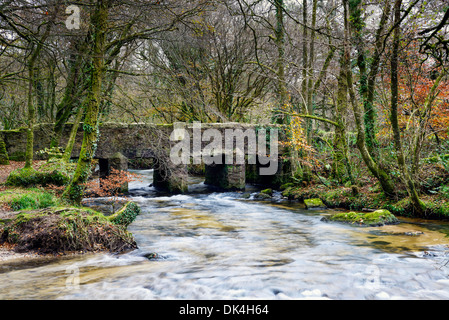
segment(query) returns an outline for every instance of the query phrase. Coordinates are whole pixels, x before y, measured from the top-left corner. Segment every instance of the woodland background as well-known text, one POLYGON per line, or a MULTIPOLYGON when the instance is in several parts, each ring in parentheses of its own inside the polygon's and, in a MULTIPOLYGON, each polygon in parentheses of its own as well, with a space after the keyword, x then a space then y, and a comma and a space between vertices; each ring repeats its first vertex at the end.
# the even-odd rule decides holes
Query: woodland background
MULTIPOLYGON (((288 127, 292 181, 308 184, 325 177, 326 183, 336 186, 360 186, 373 181, 389 199, 406 197, 417 214, 425 214, 427 208, 421 197, 437 193, 448 198, 449 152, 448 128, 449 114, 449 80, 447 75, 449 47, 449 3, 445 0, 197 0, 135 1, 117 0, 60 1, 50 0, 1 0, 0 7, 0 124, 4 131, 27 127, 29 146, 33 139, 33 126, 38 123, 54 123, 53 145, 70 152, 73 145, 59 146, 59 139, 66 122, 82 123, 84 134, 83 147, 75 174, 66 191, 66 197, 75 201, 80 199, 79 186, 87 181, 96 146, 98 124, 102 122, 133 122, 170 123, 177 121, 273 123, 288 127), (70 4, 80 8, 80 29, 67 29, 66 22, 73 12, 65 13, 70 4)), ((33 147, 27 149, 25 167, 32 168, 33 147)))

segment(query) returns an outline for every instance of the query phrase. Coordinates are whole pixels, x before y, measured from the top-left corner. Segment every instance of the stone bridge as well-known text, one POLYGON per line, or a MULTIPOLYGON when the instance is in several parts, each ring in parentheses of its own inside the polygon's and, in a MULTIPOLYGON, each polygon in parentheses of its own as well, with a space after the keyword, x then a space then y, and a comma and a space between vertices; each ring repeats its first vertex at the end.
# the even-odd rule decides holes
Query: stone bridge
MULTIPOLYGON (((246 183, 250 183, 274 186, 281 185, 287 173, 285 161, 281 159, 286 150, 278 143, 282 138, 283 134, 279 127, 262 127, 257 125, 234 123, 192 124, 178 123, 167 125, 144 124, 138 123, 129 124, 113 123, 103 123, 99 129, 100 135, 95 156, 99 161, 100 177, 107 176, 112 168, 127 170, 129 161, 145 159, 153 159, 154 177, 154 187, 172 192, 183 192, 187 190, 188 169, 193 166, 200 167, 205 176, 205 184, 224 190, 243 190, 246 183), (266 149, 261 148, 265 143, 266 149)), ((0 131, 3 136, 9 156, 11 160, 23 160, 26 148, 26 129, 0 131)), ((34 151, 49 148, 53 132, 53 124, 40 124, 35 127, 34 151)), ((81 123, 71 157, 76 159, 80 153, 83 132, 81 123)), ((72 125, 66 124, 60 143, 61 147, 66 145, 72 125)))

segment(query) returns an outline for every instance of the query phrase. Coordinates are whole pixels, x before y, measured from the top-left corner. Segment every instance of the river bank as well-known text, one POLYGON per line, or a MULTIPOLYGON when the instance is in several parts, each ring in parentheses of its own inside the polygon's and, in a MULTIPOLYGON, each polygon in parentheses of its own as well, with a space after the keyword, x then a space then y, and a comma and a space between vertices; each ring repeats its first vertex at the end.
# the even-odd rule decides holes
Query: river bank
POLYGON ((329 208, 363 211, 372 211, 382 209, 388 210, 395 215, 413 218, 420 218, 442 220, 449 220, 449 199, 445 193, 441 192, 433 194, 424 194, 419 197, 427 209, 424 216, 419 215, 415 213, 407 195, 403 193, 399 193, 396 199, 387 198, 376 183, 367 183, 362 186, 353 187, 337 186, 327 186, 323 184, 316 184, 303 187, 289 184, 284 186, 282 192, 282 196, 292 201, 303 201, 306 199, 319 198, 329 208))
POLYGON ((24 257, 36 257, 44 255, 52 255, 56 256, 92 252, 102 252, 121 253, 138 247, 131 233, 127 231, 127 227, 136 217, 140 212, 139 206, 132 202, 128 202, 112 215, 108 216, 89 208, 69 206, 61 204, 56 197, 44 190, 32 188, 28 189, 18 188, 4 190, 0 192, 0 203, 3 208, 0 212, 0 228, 1 260, 6 260, 24 257), (11 210, 5 210, 6 206, 11 210))

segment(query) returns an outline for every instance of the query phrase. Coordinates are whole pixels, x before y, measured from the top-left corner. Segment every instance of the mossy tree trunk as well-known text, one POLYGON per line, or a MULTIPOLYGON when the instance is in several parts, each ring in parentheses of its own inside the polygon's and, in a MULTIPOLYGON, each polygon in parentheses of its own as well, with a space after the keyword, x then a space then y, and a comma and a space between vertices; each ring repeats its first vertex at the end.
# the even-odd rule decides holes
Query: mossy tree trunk
POLYGON ((346 174, 352 184, 355 184, 349 159, 349 150, 347 142, 345 117, 348 107, 348 98, 347 100, 348 91, 347 84, 346 65, 350 62, 345 59, 345 55, 342 55, 340 62, 340 70, 338 79, 337 97, 335 111, 335 119, 339 126, 335 126, 334 149, 332 172, 333 177, 339 181, 340 183, 343 182, 344 172, 346 174))
POLYGON ((380 63, 380 59, 383 52, 382 46, 384 45, 385 30, 390 13, 390 0, 385 0, 385 3, 376 33, 375 42, 375 49, 371 57, 366 56, 366 50, 364 44, 364 39, 363 35, 365 28, 365 23, 362 17, 361 0, 353 0, 348 3, 350 17, 349 21, 353 34, 352 40, 357 50, 357 65, 360 73, 359 90, 364 109, 364 120, 366 147, 373 158, 377 158, 377 154, 378 142, 376 138, 376 111, 374 105, 374 101, 375 85, 380 63))
POLYGON ((75 142, 78 129, 84 113, 84 106, 80 105, 78 109, 76 117, 74 121, 70 135, 63 155, 62 160, 65 162, 69 162, 75 142))
MULTIPOLYGON (((32 41, 32 48, 30 56, 27 62, 28 72, 28 77, 27 110, 28 113, 27 118, 27 138, 25 158, 25 168, 32 168, 33 157, 34 149, 33 151, 34 139, 34 129, 36 108, 34 104, 33 97, 33 89, 36 84, 36 79, 35 79, 38 67, 37 69, 36 63, 40 54, 44 44, 49 35, 52 25, 52 21, 48 21, 44 32, 40 39, 32 41)), ((56 14, 56 10, 52 18, 54 19, 56 14)))
POLYGON ((425 211, 425 207, 419 198, 418 192, 415 183, 410 174, 407 168, 402 144, 398 118, 398 104, 399 92, 398 75, 399 57, 400 31, 400 18, 401 16, 400 11, 402 0, 396 0, 394 7, 394 24, 395 26, 393 34, 393 44, 391 60, 391 97, 390 116, 396 152, 397 161, 402 177, 404 181, 414 209, 419 215, 423 215, 425 211))
POLYGON ((27 139, 25 157, 25 168, 32 168, 33 156, 34 133, 35 113, 35 107, 33 103, 33 82, 35 70, 34 69, 35 62, 38 55, 36 48, 29 61, 28 70, 29 81, 28 85, 27 108, 28 113, 27 118, 27 139))
MULTIPOLYGON (((284 0, 275 0, 274 4, 276 15, 275 44, 276 43, 278 53, 277 60, 277 89, 278 107, 281 111, 285 110, 288 99, 285 76, 285 41, 284 18, 284 0)), ((287 119, 285 115, 281 113, 282 114, 277 114, 276 123, 285 124, 287 119)))
MULTIPOLYGON (((368 149, 366 144, 364 123, 363 118, 364 113, 359 105, 355 94, 353 85, 352 72, 348 63, 346 66, 346 74, 350 100, 354 115, 357 133, 357 146, 365 163, 370 171, 378 180, 385 194, 389 197, 393 197, 395 194, 395 188, 389 175, 373 158, 368 149)), ((346 61, 350 61, 350 42, 349 44, 350 35, 349 20, 350 22, 349 11, 349 0, 343 0, 344 10, 344 53, 346 61)))
MULTIPOLYGON (((307 0, 303 0, 303 5, 303 72, 302 93, 304 104, 304 110, 306 114, 313 116, 314 114, 314 106, 313 99, 314 95, 313 88, 313 68, 315 49, 315 31, 317 10, 318 0, 312 0, 312 11, 310 31, 310 36, 309 38, 308 21, 308 9, 307 0)), ((306 138, 308 144, 312 145, 313 118, 307 118, 305 122, 306 138)), ((312 171, 309 166, 305 166, 303 174, 303 180, 310 181, 312 177, 312 171)))
POLYGON ((72 180, 67 187, 63 195, 66 198, 75 203, 80 203, 82 199, 84 191, 84 185, 91 173, 91 163, 96 151, 98 138, 98 124, 101 99, 101 86, 105 71, 105 49, 109 1, 105 0, 97 0, 91 20, 91 24, 93 29, 92 36, 92 41, 91 84, 86 97, 86 113, 83 126, 84 133, 83 140, 77 167, 72 180))
MULTIPOLYGON (((89 58, 85 56, 88 49, 85 40, 83 43, 82 38, 75 38, 71 44, 71 49, 73 52, 70 56, 68 63, 70 67, 63 96, 56 108, 56 114, 54 130, 54 135, 52 139, 52 146, 54 147, 58 146, 65 124, 69 119, 75 107, 80 102, 80 98, 87 88, 86 87, 87 82, 86 80, 87 76, 91 71, 87 69, 86 62, 89 58)), ((90 38, 90 33, 85 37, 90 38)))

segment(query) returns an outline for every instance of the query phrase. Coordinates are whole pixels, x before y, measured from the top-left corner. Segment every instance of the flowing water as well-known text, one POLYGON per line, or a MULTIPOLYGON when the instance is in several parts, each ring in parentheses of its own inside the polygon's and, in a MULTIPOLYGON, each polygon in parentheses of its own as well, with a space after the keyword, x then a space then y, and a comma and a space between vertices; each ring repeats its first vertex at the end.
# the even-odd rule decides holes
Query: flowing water
POLYGON ((447 223, 404 219, 400 225, 373 228, 360 228, 347 225, 322 222, 321 218, 332 211, 307 211, 299 204, 291 204, 285 201, 259 202, 247 198, 243 192, 217 193, 206 189, 199 179, 193 179, 188 194, 180 195, 159 194, 148 186, 152 181, 151 171, 137 171, 145 175, 144 181, 130 185, 131 197, 142 207, 142 213, 129 228, 136 238, 139 249, 125 254, 92 254, 65 258, 11 261, 0 263, 0 299, 252 299, 449 299, 449 238, 449 227, 447 223))

